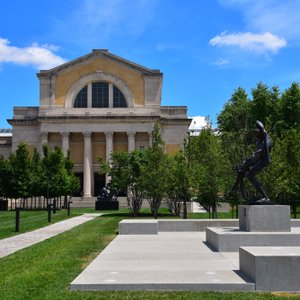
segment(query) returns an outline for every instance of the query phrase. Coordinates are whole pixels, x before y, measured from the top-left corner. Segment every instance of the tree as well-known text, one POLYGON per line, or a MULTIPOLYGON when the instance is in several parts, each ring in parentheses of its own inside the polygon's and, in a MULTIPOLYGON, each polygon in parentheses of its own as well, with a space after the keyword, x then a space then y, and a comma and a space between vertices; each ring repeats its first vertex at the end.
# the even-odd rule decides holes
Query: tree
POLYGON ((113 152, 112 157, 112 165, 108 162, 103 162, 100 158, 100 173, 109 175, 111 179, 109 184, 111 190, 116 191, 116 194, 123 192, 127 194, 127 203, 131 213, 135 216, 139 214, 142 205, 144 193, 141 186, 141 170, 142 166, 145 162, 145 151, 135 151, 130 153, 126 152, 119 151, 117 152, 113 152))
POLYGON ((294 82, 282 95, 282 97, 280 103, 280 109, 282 120, 283 130, 287 130, 291 128, 300 129, 300 89, 299 84, 294 82))
POLYGON ((294 216, 296 219, 296 210, 299 203, 300 195, 300 130, 294 129, 290 129, 282 139, 277 141, 272 152, 272 166, 265 181, 266 183, 271 181, 272 183, 270 189, 272 192, 272 199, 277 202, 291 205, 294 216))
MULTIPOLYGON (((74 165, 73 161, 71 160, 70 151, 68 151, 67 155, 64 162, 67 175, 67 183, 65 188, 65 192, 64 194, 65 196, 69 195, 71 196, 77 193, 80 189, 80 181, 78 177, 76 177, 73 171, 74 165)), ((67 202, 66 204, 65 202, 65 208, 66 206, 67 202)))
POLYGON ((20 143, 17 148, 16 152, 12 154, 9 159, 9 166, 11 174, 10 175, 10 182, 9 186, 10 190, 9 193, 11 198, 22 198, 23 206, 25 205, 25 198, 30 197, 30 189, 31 167, 31 162, 28 148, 26 143, 20 143))
POLYGON ((212 208, 212 218, 217 217, 217 207, 219 198, 223 191, 225 184, 224 185, 225 171, 225 159, 221 151, 221 144, 217 135, 213 132, 212 128, 206 128, 202 130, 197 138, 197 147, 198 159, 197 157, 198 165, 194 172, 196 176, 195 189, 197 192, 197 199, 201 205, 207 207, 210 213, 212 208))
POLYGON ((169 204, 175 214, 179 216, 181 213, 181 205, 183 202, 183 218, 186 219, 187 217, 187 204, 191 199, 192 195, 191 184, 192 177, 190 165, 187 157, 184 151, 179 152, 174 154, 166 157, 166 193, 169 200, 169 204))
POLYGON ((141 169, 141 182, 142 190, 144 190, 151 209, 151 211, 155 219, 157 218, 158 212, 159 209, 164 196, 165 196, 166 176, 166 155, 164 152, 164 143, 161 136, 160 132, 160 128, 158 124, 156 124, 152 133, 152 145, 149 149, 145 150, 146 160, 141 169))
POLYGON ((4 157, 0 155, 0 175, 1 173, 0 180, 0 196, 4 196, 5 197, 9 195, 9 184, 11 176, 9 166, 8 161, 4 159, 4 157))

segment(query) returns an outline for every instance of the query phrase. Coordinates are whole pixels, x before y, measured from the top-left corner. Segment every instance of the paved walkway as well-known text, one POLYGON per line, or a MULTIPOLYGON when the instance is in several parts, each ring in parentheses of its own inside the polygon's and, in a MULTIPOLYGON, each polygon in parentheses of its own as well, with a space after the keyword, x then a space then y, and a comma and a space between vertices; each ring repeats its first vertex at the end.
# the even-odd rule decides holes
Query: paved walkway
POLYGON ((247 279, 240 276, 239 269, 239 256, 238 252, 231 252, 223 253, 215 252, 208 247, 205 242, 205 232, 160 232, 156 235, 118 235, 99 255, 71 284, 71 290, 218 290, 222 291, 227 290, 255 290, 255 284, 247 279))
POLYGON ((11 254, 17 251, 33 245, 40 242, 64 232, 84 223, 97 217, 102 214, 92 213, 94 214, 85 214, 81 216, 71 218, 33 231, 0 240, 0 258, 11 254))

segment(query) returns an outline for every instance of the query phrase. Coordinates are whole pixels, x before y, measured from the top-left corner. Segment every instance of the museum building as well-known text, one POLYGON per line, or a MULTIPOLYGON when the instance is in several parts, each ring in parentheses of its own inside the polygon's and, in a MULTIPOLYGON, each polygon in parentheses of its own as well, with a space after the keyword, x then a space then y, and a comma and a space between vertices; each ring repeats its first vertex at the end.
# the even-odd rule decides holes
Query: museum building
POLYGON ((105 176, 99 175, 99 166, 98 157, 108 160, 112 151, 124 150, 129 151, 146 149, 152 142, 152 132, 155 124, 160 123, 162 137, 165 142, 165 152, 173 153, 181 149, 191 121, 187 116, 187 106, 161 106, 161 101, 163 74, 159 70, 149 69, 112 54, 107 49, 95 49, 90 53, 49 70, 41 70, 37 75, 40 82, 40 103, 38 107, 14 107, 13 118, 7 121, 13 127, 10 132, 0 135, 0 153, 7 157, 10 153, 15 151, 19 143, 23 141, 27 143, 31 151, 35 147, 41 151, 42 145, 48 143, 51 148, 58 146, 62 148, 64 155, 70 150, 71 158, 74 162, 74 172, 81 180, 83 197, 87 198, 98 195, 100 190, 105 184, 105 176))

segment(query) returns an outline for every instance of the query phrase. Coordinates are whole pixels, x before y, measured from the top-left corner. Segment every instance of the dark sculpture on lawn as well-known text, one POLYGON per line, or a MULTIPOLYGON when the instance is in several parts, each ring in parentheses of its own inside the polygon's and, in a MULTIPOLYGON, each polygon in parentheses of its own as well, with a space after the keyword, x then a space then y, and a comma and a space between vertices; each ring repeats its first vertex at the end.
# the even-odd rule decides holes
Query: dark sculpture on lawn
POLYGON ((100 194, 97 198, 98 201, 116 201, 117 199, 117 192, 108 185, 109 186, 104 186, 101 190, 100 194))
POLYGON ((257 143, 257 148, 253 155, 246 159, 237 169, 237 178, 235 183, 230 192, 231 193, 235 191, 240 191, 243 197, 249 205, 257 204, 261 204, 265 205, 272 204, 266 192, 259 181, 256 179, 255 175, 259 173, 260 171, 271 163, 270 153, 272 144, 270 139, 261 121, 256 121, 255 126, 254 132, 257 143), (247 178, 261 196, 263 198, 256 200, 250 198, 245 190, 244 183, 244 178, 247 178))

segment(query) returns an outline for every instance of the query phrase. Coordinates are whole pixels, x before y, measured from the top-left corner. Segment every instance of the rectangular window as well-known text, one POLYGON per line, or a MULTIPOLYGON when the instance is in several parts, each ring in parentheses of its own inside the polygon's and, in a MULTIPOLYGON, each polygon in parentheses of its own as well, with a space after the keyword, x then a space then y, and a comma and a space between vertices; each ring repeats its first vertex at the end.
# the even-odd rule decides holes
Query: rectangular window
POLYGON ((92 84, 92 107, 97 108, 104 108, 109 107, 109 84, 105 82, 96 82, 92 84))

